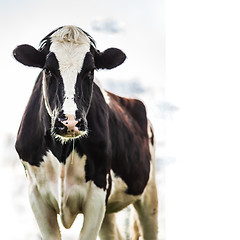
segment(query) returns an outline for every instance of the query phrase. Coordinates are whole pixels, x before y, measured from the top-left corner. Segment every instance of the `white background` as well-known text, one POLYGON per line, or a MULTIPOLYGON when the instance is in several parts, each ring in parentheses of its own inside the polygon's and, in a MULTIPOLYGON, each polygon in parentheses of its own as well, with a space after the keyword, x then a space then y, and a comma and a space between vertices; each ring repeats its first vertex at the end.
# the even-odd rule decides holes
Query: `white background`
POLYGON ((167 142, 169 151, 175 156, 175 163, 167 167, 166 190, 166 240, 181 239, 240 239, 239 227, 240 223, 240 126, 240 28, 239 1, 169 1, 167 4, 166 20, 167 24, 166 45, 166 95, 168 100, 178 105, 179 111, 175 114, 174 119, 169 125, 167 142))

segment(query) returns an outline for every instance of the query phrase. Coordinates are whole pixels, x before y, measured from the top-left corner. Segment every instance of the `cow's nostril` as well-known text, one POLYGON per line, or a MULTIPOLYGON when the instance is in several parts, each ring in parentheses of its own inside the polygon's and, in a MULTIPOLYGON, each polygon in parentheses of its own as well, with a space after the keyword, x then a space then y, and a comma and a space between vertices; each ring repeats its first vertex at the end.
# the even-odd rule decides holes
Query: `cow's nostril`
POLYGON ((66 131, 67 128, 66 127, 61 121, 57 120, 55 123, 55 130, 58 134, 59 133, 66 131))
POLYGON ((79 119, 77 125, 76 123, 76 127, 80 130, 84 131, 86 129, 85 122, 83 119, 79 119))
POLYGON ((62 117, 58 117, 57 119, 60 123, 61 122, 68 120, 69 119, 65 116, 60 116, 62 117))

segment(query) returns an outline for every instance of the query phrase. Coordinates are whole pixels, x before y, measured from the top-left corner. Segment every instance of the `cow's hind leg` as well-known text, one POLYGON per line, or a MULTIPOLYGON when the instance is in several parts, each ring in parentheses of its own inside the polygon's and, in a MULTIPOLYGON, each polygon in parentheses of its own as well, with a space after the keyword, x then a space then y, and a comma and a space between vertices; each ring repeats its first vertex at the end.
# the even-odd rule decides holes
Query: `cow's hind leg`
POLYGON ((138 219, 135 218, 134 223, 134 227, 133 232, 132 239, 135 240, 139 239, 140 234, 142 236, 144 240, 157 240, 158 230, 158 207, 157 190, 155 184, 152 184, 148 186, 140 200, 134 203, 134 207, 137 213, 137 217, 138 219))
POLYGON ((99 235, 101 240, 123 240, 123 239, 120 233, 116 223, 116 218, 114 213, 110 214, 106 214, 103 221, 99 235))
POLYGON ((135 209, 132 209, 131 214, 131 223, 130 230, 131 230, 130 232, 131 240, 138 240, 141 235, 140 232, 139 226, 139 222, 138 217, 136 211, 133 210, 135 209))
POLYGON ((45 202, 43 201, 42 197, 39 192, 37 187, 36 186, 32 186, 31 188, 30 186, 29 193, 30 203, 37 222, 40 230, 41 234, 43 240, 60 240, 61 236, 58 223, 57 220, 57 215, 56 211, 52 208, 45 202))
POLYGON ((151 155, 151 168, 150 177, 147 185, 141 197, 138 201, 133 204, 138 216, 134 221, 134 224, 133 224, 135 232, 131 235, 133 240, 138 239, 140 234, 141 234, 144 240, 157 240, 158 230, 158 200, 156 184, 155 175, 155 158, 154 139, 153 130, 149 121, 149 147, 151 155))

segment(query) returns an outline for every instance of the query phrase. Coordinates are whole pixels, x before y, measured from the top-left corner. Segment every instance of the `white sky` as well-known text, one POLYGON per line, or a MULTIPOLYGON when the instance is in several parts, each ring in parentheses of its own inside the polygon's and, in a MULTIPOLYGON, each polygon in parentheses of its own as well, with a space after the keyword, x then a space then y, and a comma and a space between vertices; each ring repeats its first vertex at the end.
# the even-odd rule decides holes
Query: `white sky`
POLYGON ((166 240, 184 239, 185 240, 240 239, 240 89, 240 3, 236 0, 227 0, 223 1, 209 0, 196 1, 190 0, 166 0, 166 25, 163 20, 163 1, 125 1, 87 1, 8 1, 1 3, 0 14, 1 38, 1 51, 0 66, 2 86, 0 90, 0 97, 2 117, 0 130, 14 132, 17 128, 24 108, 39 70, 27 68, 14 61, 10 55, 13 48, 18 44, 27 43, 37 47, 41 38, 58 26, 69 24, 76 24, 90 33, 97 42, 98 47, 102 50, 112 46, 121 48, 128 54, 128 61, 118 69, 103 73, 99 73, 101 79, 109 76, 118 77, 122 80, 136 77, 147 84, 152 84, 158 88, 163 84, 166 88, 166 100, 177 106, 179 110, 166 122, 166 155, 172 158, 173 162, 166 166, 166 215, 166 240), (118 35, 111 35, 91 31, 90 24, 95 18, 115 18, 125 25, 124 32, 118 35), (164 35, 165 25, 166 27, 166 47, 164 35), (166 72, 165 84, 161 83, 166 72), (166 69, 164 59, 166 51, 166 69))

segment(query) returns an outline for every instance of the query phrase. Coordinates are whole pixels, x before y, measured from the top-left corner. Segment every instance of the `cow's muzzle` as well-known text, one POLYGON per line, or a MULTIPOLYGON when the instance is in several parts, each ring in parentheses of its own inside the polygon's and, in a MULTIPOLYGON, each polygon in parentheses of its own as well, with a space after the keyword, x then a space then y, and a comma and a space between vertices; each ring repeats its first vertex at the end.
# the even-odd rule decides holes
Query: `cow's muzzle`
POLYGON ((87 123, 85 119, 83 118, 79 119, 75 119, 75 116, 73 115, 66 115, 66 117, 64 118, 57 118, 55 122, 54 130, 55 134, 60 135, 58 136, 71 139, 73 138, 77 138, 81 136, 83 136, 87 134, 87 123))

